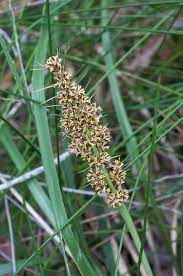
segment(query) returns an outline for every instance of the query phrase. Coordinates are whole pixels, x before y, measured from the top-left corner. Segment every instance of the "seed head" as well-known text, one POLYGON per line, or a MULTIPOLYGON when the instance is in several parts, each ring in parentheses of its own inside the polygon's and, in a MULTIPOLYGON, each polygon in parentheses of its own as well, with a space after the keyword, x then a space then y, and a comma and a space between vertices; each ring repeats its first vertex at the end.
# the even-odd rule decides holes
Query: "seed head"
POLYGON ((121 205, 121 203, 126 202, 128 200, 129 196, 128 191, 125 189, 120 190, 122 191, 118 190, 115 192, 111 192, 107 198, 107 203, 113 207, 114 208, 115 208, 121 205))
POLYGON ((127 190, 122 188, 126 174, 122 168, 123 164, 118 161, 111 161, 107 151, 110 143, 110 133, 108 128, 101 123, 102 116, 101 113, 102 109, 96 106, 96 103, 92 103, 89 97, 85 95, 85 90, 72 79, 72 75, 66 71, 62 63, 62 59, 57 56, 51 56, 46 62, 45 66, 53 75, 55 82, 55 87, 57 87, 61 90, 56 94, 62 111, 62 117, 60 121, 61 126, 64 132, 70 139, 69 147, 73 152, 84 160, 88 161, 90 167, 87 176, 87 180, 96 191, 98 193, 107 193, 107 201, 111 206, 116 207, 128 199, 128 194, 127 190), (106 168, 106 164, 108 164, 109 173, 109 177, 114 187, 115 192, 107 185, 106 176, 103 172, 106 168))
POLYGON ((126 172, 122 170, 123 166, 123 162, 122 164, 119 160, 115 160, 110 162, 109 167, 110 172, 109 173, 110 177, 112 180, 116 189, 122 189, 122 187, 125 181, 126 176, 126 172))
POLYGON ((91 184, 92 188, 94 188, 97 192, 99 194, 104 193, 108 193, 110 192, 110 188, 107 185, 105 177, 102 173, 101 168, 101 166, 94 166, 94 167, 89 169, 87 176, 87 179, 90 184, 91 184))

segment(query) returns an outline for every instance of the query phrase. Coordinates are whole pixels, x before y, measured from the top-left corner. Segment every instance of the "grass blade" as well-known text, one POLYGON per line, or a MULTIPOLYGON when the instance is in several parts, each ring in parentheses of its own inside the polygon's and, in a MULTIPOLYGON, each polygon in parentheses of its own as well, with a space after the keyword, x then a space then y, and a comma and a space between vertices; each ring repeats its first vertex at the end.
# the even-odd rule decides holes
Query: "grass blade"
MULTIPOLYGON (((55 227, 55 221, 53 215, 53 213, 50 201, 42 187, 40 186, 36 180, 30 180, 27 186, 36 202, 44 214, 48 219, 51 224, 55 227)), ((0 133, 0 140, 1 142, 5 148, 16 167, 18 171, 22 171, 22 168, 24 168, 26 163, 23 157, 17 148, 15 144, 12 139, 10 131, 4 126, 3 126, 0 133)))
MULTIPOLYGON (((48 185, 49 194, 57 227, 59 227, 67 222, 67 216, 62 196, 59 185, 59 183, 53 159, 53 155, 49 130, 48 125, 47 117, 45 107, 36 105, 33 106, 33 111, 35 118, 36 125, 42 160, 45 171, 45 175, 46 181, 48 185)), ((84 275, 93 275, 94 271, 86 257, 81 250, 69 225, 63 232, 64 239, 70 250, 74 260, 80 271, 84 275)), ((47 30, 43 28, 40 35, 40 40, 39 40, 35 57, 35 64, 38 62, 44 65, 47 50, 48 38, 47 30)), ((34 91, 35 91, 44 87, 44 72, 42 71, 37 72, 33 72, 32 83, 34 91)), ((32 96, 34 100, 41 102, 45 101, 44 93, 34 92, 32 96)))

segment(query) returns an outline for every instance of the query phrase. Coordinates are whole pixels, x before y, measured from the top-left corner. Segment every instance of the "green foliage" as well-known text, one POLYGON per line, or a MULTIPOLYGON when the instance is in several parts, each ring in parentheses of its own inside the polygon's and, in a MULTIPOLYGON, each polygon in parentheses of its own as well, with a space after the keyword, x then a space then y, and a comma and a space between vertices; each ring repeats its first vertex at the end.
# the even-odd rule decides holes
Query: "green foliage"
POLYGON ((146 1, 142 2, 132 1, 52 1, 35 3, 27 1, 10 1, 11 12, 7 14, 7 1, 2 1, 0 20, 1 24, 0 41, 1 78, 0 95, 1 99, 0 114, 0 150, 1 156, 0 185, 12 179, 18 179, 14 188, 0 189, 1 223, 5 228, 0 230, 1 245, 8 244, 10 258, 6 258, 5 250, 2 245, 0 260, 0 276, 12 271, 12 250, 15 250, 16 275, 28 269, 41 275, 52 275, 56 273, 67 275, 120 275, 127 273, 146 275, 172 274, 172 270, 178 273, 183 270, 181 263, 183 258, 182 184, 181 171, 183 166, 181 153, 182 141, 182 123, 181 108, 183 103, 182 94, 182 22, 181 15, 182 1, 146 1), (110 154, 115 157, 119 156, 124 163, 127 174, 126 186, 131 190, 129 204, 120 206, 119 210, 111 210, 104 200, 90 193, 90 188, 86 182, 86 170, 88 165, 72 155, 63 158, 69 143, 59 127, 60 113, 55 99, 48 101, 56 93, 55 89, 45 88, 53 83, 43 66, 47 57, 58 52, 74 75, 87 92, 103 109, 103 121, 110 127, 112 139, 110 154), (42 165, 42 173, 19 182, 19 178, 42 165), (9 205, 11 225, 7 223, 8 212, 4 204, 5 197, 9 205), (125 238, 130 234, 130 245, 125 244, 125 238), (54 161, 62 154, 57 166, 54 161), (164 258, 168 261, 165 267, 164 258), (65 53, 67 46, 69 50, 65 53))

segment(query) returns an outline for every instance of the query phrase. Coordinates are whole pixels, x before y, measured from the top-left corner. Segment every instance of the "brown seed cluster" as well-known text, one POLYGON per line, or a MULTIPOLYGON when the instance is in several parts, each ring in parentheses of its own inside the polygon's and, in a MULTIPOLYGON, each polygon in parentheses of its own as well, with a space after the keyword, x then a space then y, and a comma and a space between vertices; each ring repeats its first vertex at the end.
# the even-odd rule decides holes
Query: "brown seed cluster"
POLYGON ((65 70, 62 64, 62 59, 57 56, 52 56, 46 62, 45 66, 53 75, 55 82, 55 87, 58 87, 60 90, 57 94, 62 113, 61 125, 65 133, 70 139, 70 143, 69 148, 73 150, 75 154, 80 156, 83 160, 87 160, 89 164, 89 170, 87 176, 88 181, 97 193, 107 193, 107 201, 111 206, 116 207, 128 199, 128 191, 121 186, 123 186, 126 173, 122 169, 123 164, 116 160, 112 162, 107 151, 109 147, 110 139, 110 133, 108 127, 101 124, 101 117, 102 119, 101 111, 102 111, 101 107, 97 107, 95 103, 92 103, 89 97, 85 95, 85 90, 72 79, 72 75, 65 70), (113 191, 108 185, 105 174, 103 172, 104 170, 108 171, 109 177, 114 187, 113 191))

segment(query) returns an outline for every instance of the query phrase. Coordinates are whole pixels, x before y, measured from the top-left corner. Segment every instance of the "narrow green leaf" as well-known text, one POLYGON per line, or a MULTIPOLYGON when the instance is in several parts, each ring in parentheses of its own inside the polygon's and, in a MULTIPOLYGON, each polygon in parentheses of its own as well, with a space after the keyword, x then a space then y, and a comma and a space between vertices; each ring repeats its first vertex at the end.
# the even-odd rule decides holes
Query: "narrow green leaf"
POLYGON ((15 67, 14 62, 11 56, 10 55, 5 42, 1 35, 0 36, 0 43, 7 61, 12 73, 17 85, 17 86, 19 89, 22 95, 26 97, 27 95, 26 91, 23 87, 20 77, 15 67))
MULTIPOLYGON (((27 185, 34 199, 44 214, 48 219, 51 224, 55 227, 55 221, 53 215, 53 213, 50 201, 47 196, 44 190, 43 189, 36 180, 33 179, 29 181, 27 185)), ((0 133, 0 140, 1 142, 4 146, 9 155, 16 167, 18 171, 21 171, 23 167, 24 167, 26 163, 23 157, 17 148, 14 142, 13 141, 9 130, 4 126, 1 130, 0 133)))
MULTIPOLYGON (((33 106, 33 111, 35 118, 36 126, 42 159, 43 164, 45 171, 45 176, 48 187, 49 194, 57 227, 64 225, 68 221, 67 216, 61 192, 54 162, 54 159, 51 144, 51 140, 49 131, 46 111, 45 107, 40 104, 40 106, 36 105, 33 106)), ((79 245, 76 240, 69 225, 63 232, 64 239, 70 250, 74 260, 79 269, 83 275, 93 275, 94 271, 91 265, 86 257, 81 250, 79 245)), ((44 64, 46 56, 48 41, 48 35, 47 31, 44 27, 41 32, 35 56, 35 66, 37 62, 44 64)), ((37 72, 33 72, 32 83, 34 91, 44 88, 44 71, 37 72)), ((45 99, 44 93, 34 92, 32 94, 32 98, 42 103, 45 99)))

